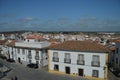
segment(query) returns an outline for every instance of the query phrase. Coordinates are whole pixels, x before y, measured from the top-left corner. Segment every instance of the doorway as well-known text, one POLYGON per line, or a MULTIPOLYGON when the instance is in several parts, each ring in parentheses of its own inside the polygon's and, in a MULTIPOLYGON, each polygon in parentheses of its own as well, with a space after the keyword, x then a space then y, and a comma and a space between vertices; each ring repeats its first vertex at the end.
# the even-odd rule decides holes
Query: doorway
POLYGON ((83 76, 83 69, 78 69, 78 74, 79 76, 83 76))
POLYGON ((70 67, 65 67, 65 70, 66 74, 70 74, 70 67))
POLYGON ((18 57, 18 62, 21 63, 21 59, 19 58, 18 57))

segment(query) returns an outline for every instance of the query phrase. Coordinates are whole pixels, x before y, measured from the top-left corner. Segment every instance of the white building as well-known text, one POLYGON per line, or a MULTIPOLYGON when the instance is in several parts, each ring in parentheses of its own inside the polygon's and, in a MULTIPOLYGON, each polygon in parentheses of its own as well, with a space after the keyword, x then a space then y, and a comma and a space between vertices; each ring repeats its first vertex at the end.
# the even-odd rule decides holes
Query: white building
POLYGON ((22 63, 20 64, 25 64, 25 65, 30 63, 34 63, 39 65, 39 67, 44 66, 48 65, 47 64, 47 53, 45 47, 49 46, 50 44, 49 42, 44 40, 44 42, 42 38, 43 37, 33 36, 28 36, 23 40, 25 41, 13 41, 8 45, 8 49, 9 57, 13 59, 17 62, 22 63))
POLYGON ((0 40, 0 54, 1 54, 7 58, 8 58, 7 53, 7 46, 6 46, 8 42, 7 40, 0 40))
POLYGON ((104 46, 97 44, 93 43, 95 42, 81 41, 68 41, 61 44, 58 44, 54 46, 49 47, 48 52, 48 57, 49 55, 48 62, 48 68, 49 72, 65 74, 68 74, 76 76, 81 76, 87 78, 98 80, 107 80, 107 74, 108 66, 107 68, 108 58, 108 48, 107 50, 104 46))
POLYGON ((114 67, 120 70, 120 40, 117 40, 116 42, 116 46, 114 59, 114 64, 115 62, 114 67))

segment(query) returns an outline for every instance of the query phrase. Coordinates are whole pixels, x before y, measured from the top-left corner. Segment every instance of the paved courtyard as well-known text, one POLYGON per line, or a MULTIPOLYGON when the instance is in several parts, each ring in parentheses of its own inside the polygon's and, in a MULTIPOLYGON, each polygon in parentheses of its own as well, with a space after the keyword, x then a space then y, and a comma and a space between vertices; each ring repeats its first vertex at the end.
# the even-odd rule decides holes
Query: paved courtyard
MULTIPOLYGON (((0 62, 2 62, 6 65, 12 69, 11 71, 7 73, 7 74, 4 78, 0 79, 1 80, 10 80, 16 76, 18 77, 18 80, 89 80, 91 79, 87 79, 80 77, 72 77, 68 75, 65 75, 55 74, 47 72, 47 69, 46 68, 38 69, 32 69, 25 66, 21 64, 17 63, 10 63, 0 59, 0 62)), ((120 80, 120 78, 118 78, 111 73, 112 72, 108 72, 108 80, 120 80)))
POLYGON ((18 63, 9 63, 5 61, 1 60, 0 61, 1 61, 6 65, 7 65, 11 68, 13 69, 11 71, 7 73, 7 75, 3 78, 0 80, 10 80, 14 77, 17 76, 18 78, 18 80, 87 80, 89 79, 85 79, 81 77, 72 77, 68 75, 63 75, 55 74, 47 72, 47 70, 43 69, 32 69, 18 63))

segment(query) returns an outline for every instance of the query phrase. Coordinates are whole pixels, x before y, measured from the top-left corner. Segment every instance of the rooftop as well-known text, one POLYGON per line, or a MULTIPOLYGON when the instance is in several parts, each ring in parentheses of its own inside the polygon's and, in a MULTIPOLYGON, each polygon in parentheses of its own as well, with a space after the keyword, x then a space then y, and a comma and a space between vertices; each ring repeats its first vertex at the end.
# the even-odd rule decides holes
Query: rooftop
POLYGON ((27 38, 25 39, 40 39, 44 38, 40 35, 30 35, 25 37, 27 38))
POLYGON ((6 45, 4 44, 8 41, 6 40, 0 40, 0 45, 6 45))
POLYGON ((120 39, 119 39, 117 40, 116 41, 116 42, 120 42, 120 39))
POLYGON ((62 44, 58 44, 54 46, 50 46, 48 47, 49 49, 58 50, 62 50, 75 51, 81 51, 85 52, 83 51, 88 52, 108 52, 108 50, 105 46, 95 43, 91 41, 68 41, 64 42, 62 44))

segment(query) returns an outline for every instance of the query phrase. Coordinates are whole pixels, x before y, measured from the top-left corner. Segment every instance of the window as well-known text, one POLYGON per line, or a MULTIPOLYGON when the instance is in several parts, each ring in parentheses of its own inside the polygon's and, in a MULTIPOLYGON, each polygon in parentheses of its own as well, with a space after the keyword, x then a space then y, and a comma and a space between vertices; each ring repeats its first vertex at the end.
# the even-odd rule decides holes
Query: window
POLYGON ((58 52, 53 52, 53 57, 58 58, 58 52))
POLYGON ((71 63, 70 53, 65 53, 65 57, 64 62, 67 63, 71 63))
POLYGON ((65 57, 66 59, 70 59, 70 53, 65 53, 65 57))
POLYGON ((116 50, 117 55, 119 50, 117 47, 116 50))
POLYGON ((84 55, 82 54, 78 54, 77 64, 85 65, 84 64, 84 55))
POLYGON ((59 71, 59 66, 55 64, 54 66, 54 70, 57 71, 59 71))
POLYGON ((97 55, 93 55, 92 60, 92 66, 95 66, 99 67, 100 65, 99 56, 97 55))
POLYGON ((28 53, 31 57, 31 50, 28 50, 28 53))
POLYGON ((20 49, 18 47, 17 52, 20 53, 20 49))
POLYGON ((120 59, 119 61, 119 68, 120 66, 120 59))
POLYGON ((39 64, 39 61, 36 61, 36 64, 39 64))
POLYGON ((22 49, 22 54, 25 55, 25 49, 22 49))
POLYGON ((53 52, 53 60, 54 62, 58 62, 59 60, 58 56, 58 52, 53 52))
POLYGON ((37 49, 36 52, 35 59, 38 60, 39 60, 39 51, 37 49))
POLYGON ((37 49, 36 54, 36 56, 39 56, 39 51, 37 49))
POLYGON ((31 60, 29 60, 29 63, 31 63, 31 60))
POLYGON ((32 50, 28 50, 28 58, 31 59, 32 58, 31 51, 32 50))
POLYGON ((116 64, 118 64, 118 58, 116 58, 116 64))
POLYGON ((12 50, 11 54, 14 55, 12 50))
POLYGON ((92 73, 93 78, 94 77, 98 77, 99 73, 99 71, 97 70, 93 70, 92 73))

